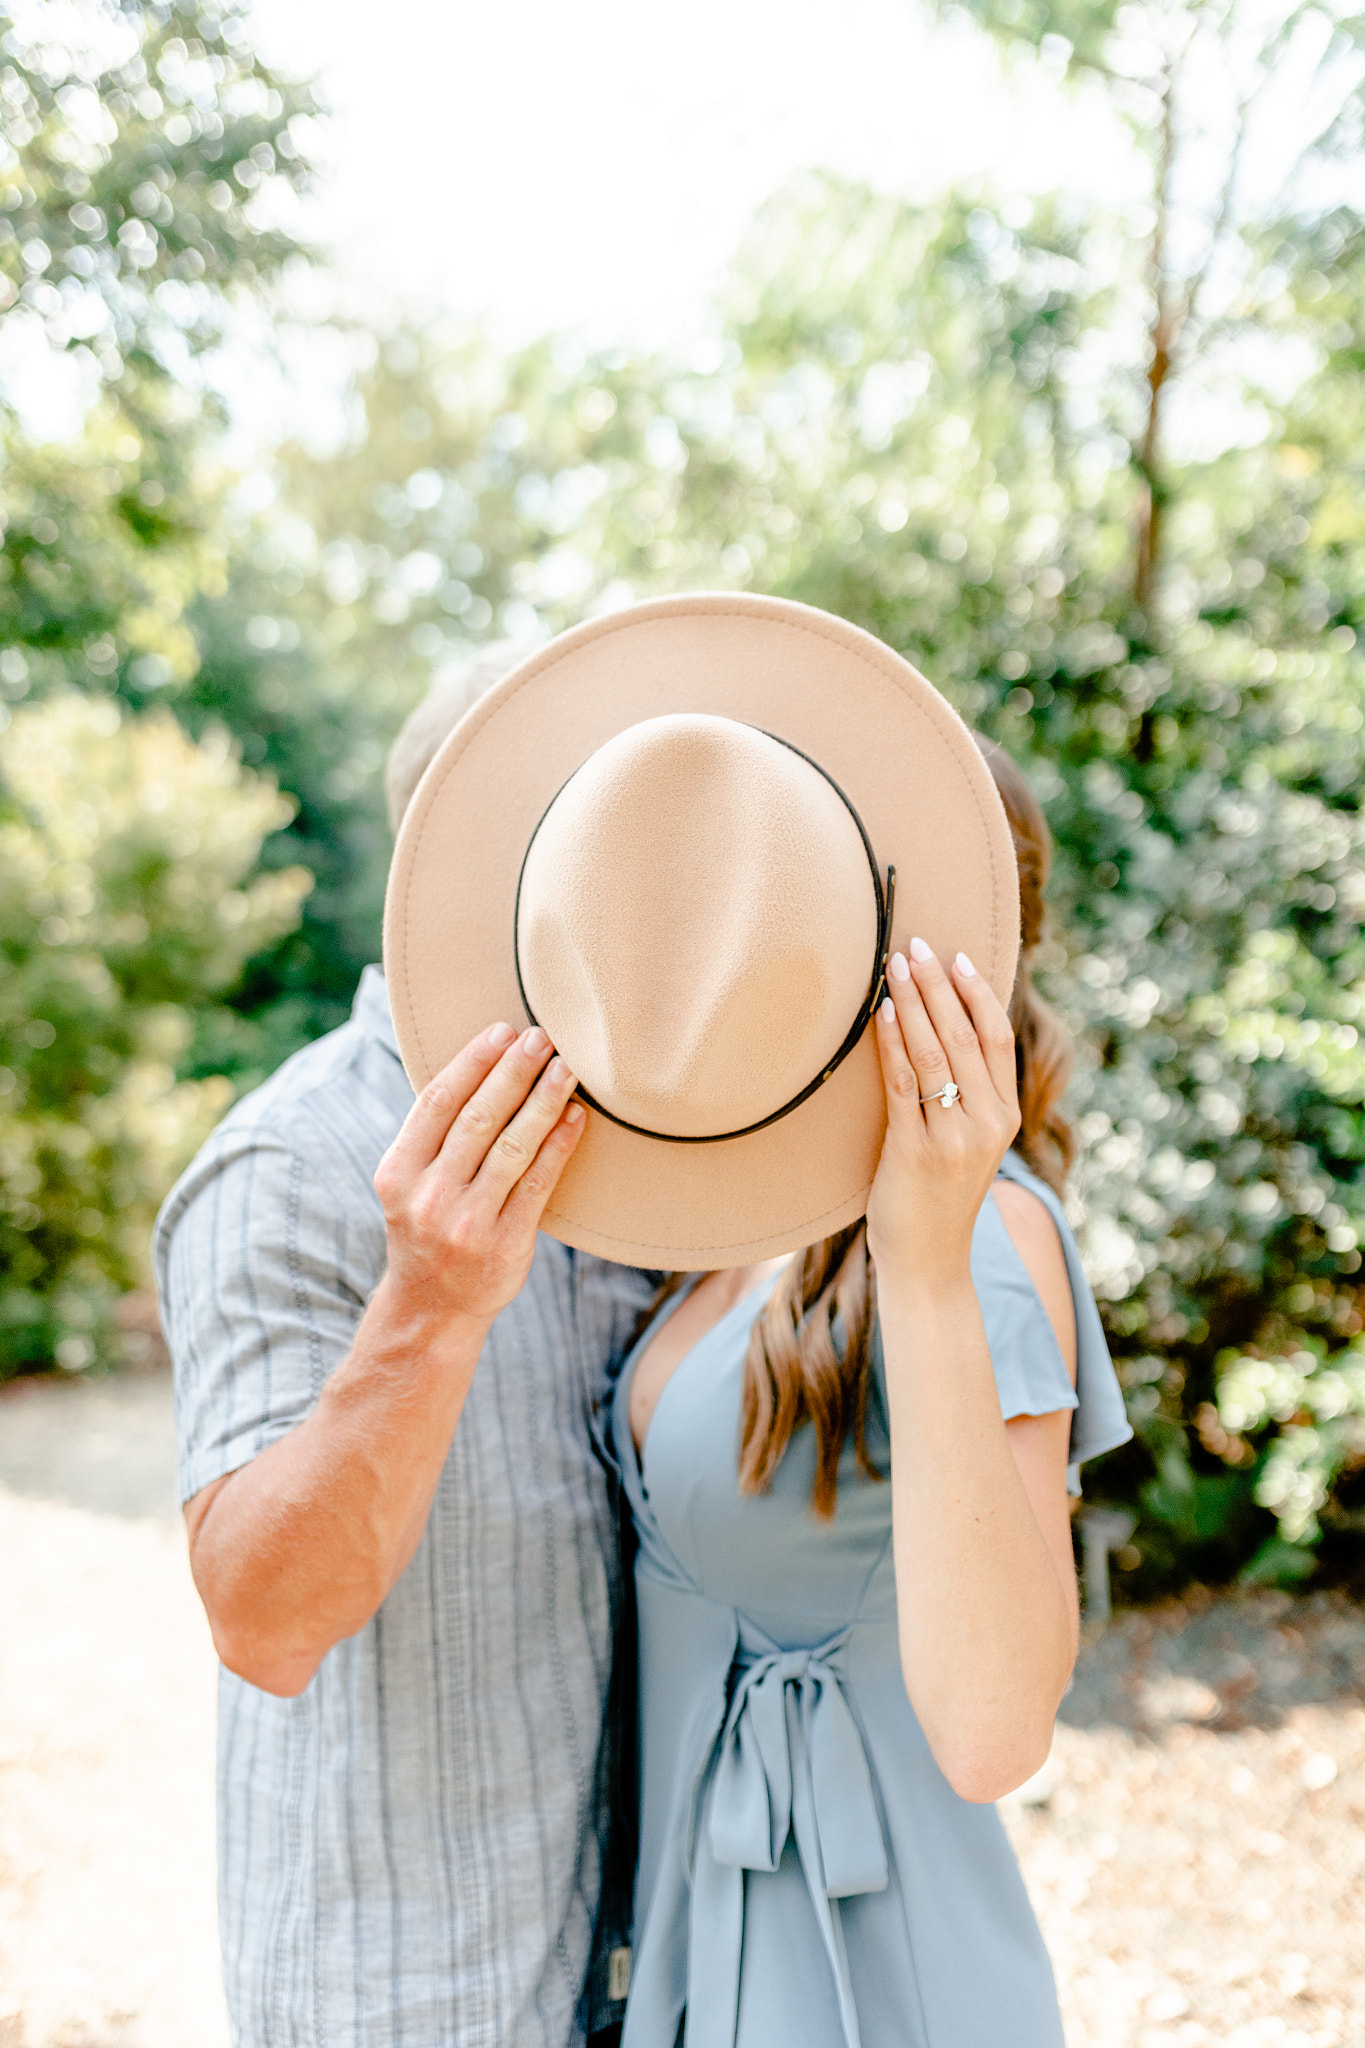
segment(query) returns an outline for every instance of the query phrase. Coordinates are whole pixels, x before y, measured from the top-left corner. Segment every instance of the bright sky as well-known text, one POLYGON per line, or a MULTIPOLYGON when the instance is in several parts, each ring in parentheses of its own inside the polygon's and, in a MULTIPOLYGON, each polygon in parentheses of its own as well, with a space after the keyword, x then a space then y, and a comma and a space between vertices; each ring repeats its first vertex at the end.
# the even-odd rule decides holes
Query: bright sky
MULTIPOLYGON (((1146 185, 1129 139, 1099 94, 1061 89, 1046 65, 1017 56, 1007 68, 979 32, 932 17, 928 0, 694 0, 667 8, 621 0, 257 0, 256 30, 264 55, 288 71, 315 75, 332 114, 317 138, 323 175, 302 225, 331 255, 332 271, 299 310, 321 314, 336 307, 381 325, 398 314, 478 316, 510 343, 549 329, 579 328, 590 341, 684 342, 704 319, 711 291, 757 207, 799 169, 819 166, 917 197, 976 181, 994 198, 1069 188, 1110 203, 1139 198, 1146 185)), ((216 369, 247 449, 291 432, 323 444, 341 432, 348 354, 319 330, 276 334, 287 367, 272 370, 267 328, 246 318, 216 369)), ((34 324, 10 320, 0 351, 0 382, 20 400, 33 432, 74 433, 90 394, 45 352, 34 324)), ((1284 81, 1291 107, 1272 109, 1271 131, 1294 131, 1311 96, 1298 73, 1284 81)), ((1225 156, 1213 121, 1210 162, 1195 161, 1196 179, 1217 186, 1225 156)), ((1265 136, 1248 157, 1274 183, 1283 168, 1265 136)), ((1201 82, 1198 100, 1206 113, 1236 82, 1216 75, 1201 82)), ((83 0, 23 0, 29 6, 80 9, 83 0)))
POLYGON ((1034 71, 1026 89, 1006 85, 991 49, 972 32, 935 25, 917 0, 694 0, 664 8, 632 0, 354 0, 260 0, 256 23, 263 53, 294 71, 315 72, 335 115, 326 144, 329 170, 316 218, 361 309, 380 317, 393 306, 482 314, 510 338, 570 325, 596 335, 659 338, 690 326, 755 208, 796 169, 820 165, 911 193, 983 176, 999 191, 1038 191, 1076 182, 1117 197, 1129 188, 1126 148, 1098 105, 1077 105, 1034 71))
MULTIPOLYGON (((978 32, 933 21, 925 0, 694 0, 667 8, 620 0, 257 0, 255 27, 262 54, 285 71, 316 77, 331 116, 315 138, 322 174, 301 226, 331 256, 331 274, 308 289, 302 313, 342 311, 380 325, 399 314, 477 316, 507 342, 570 327, 596 342, 684 342, 704 321, 712 290, 758 206, 799 169, 822 167, 914 196, 977 180, 995 197, 1081 186, 1094 197, 1119 201, 1140 191, 1130 144, 1098 97, 1061 90, 1045 66, 1018 58, 1009 72, 978 32)), ((241 316, 213 371, 238 425, 229 450, 236 461, 290 433, 324 446, 343 432, 348 350, 316 328, 270 333, 265 320, 241 316)), ((0 381, 39 438, 75 434, 94 390, 45 347, 37 322, 9 321, 0 348, 0 381)))

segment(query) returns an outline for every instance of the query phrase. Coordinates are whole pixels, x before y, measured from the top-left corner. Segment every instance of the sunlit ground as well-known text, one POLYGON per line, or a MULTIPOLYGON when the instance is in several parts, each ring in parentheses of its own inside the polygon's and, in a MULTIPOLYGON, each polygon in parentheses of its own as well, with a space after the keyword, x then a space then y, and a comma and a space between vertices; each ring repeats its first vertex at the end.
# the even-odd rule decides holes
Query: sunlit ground
POLYGON ((167 1383, 161 1378, 127 1380, 110 1389, 77 1385, 6 1392, 0 1405, 0 1642, 0 2048, 226 2048, 227 2029, 217 1965, 213 1856, 214 1656, 187 1566, 171 1478, 173 1454, 167 1383), (10 1490, 16 1484, 67 1497, 45 1501, 10 1490))
MULTIPOLYGON (((1070 2048, 1360 2048, 1365 2025, 1365 1619, 1332 1601, 1269 1596, 1124 1619, 1085 1653, 1048 1768, 1006 1811, 1059 1973, 1070 2048)), ((212 1857, 213 1655, 188 1573, 172 1497, 169 1386, 158 1375, 109 1385, 30 1385, 0 1393, 0 2038, 0 2048, 226 2048, 215 1948, 212 1857)))

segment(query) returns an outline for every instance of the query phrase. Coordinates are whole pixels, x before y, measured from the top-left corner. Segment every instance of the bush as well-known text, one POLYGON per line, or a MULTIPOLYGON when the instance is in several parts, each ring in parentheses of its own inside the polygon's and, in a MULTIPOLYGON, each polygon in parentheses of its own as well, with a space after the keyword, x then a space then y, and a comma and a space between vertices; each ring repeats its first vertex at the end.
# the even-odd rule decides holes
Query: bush
POLYGON ((158 1201, 232 1097, 227 1081, 176 1082, 174 1069, 199 1015, 236 979, 247 956, 295 924, 311 878, 298 868, 252 878, 264 836, 286 823, 293 808, 267 779, 243 770, 223 734, 192 743, 166 711, 133 718, 111 701, 70 693, 15 712, 0 741, 0 1174, 0 1378, 51 1361, 76 1370, 111 1357, 111 1312, 118 1293, 145 1282, 149 1227, 158 1201))

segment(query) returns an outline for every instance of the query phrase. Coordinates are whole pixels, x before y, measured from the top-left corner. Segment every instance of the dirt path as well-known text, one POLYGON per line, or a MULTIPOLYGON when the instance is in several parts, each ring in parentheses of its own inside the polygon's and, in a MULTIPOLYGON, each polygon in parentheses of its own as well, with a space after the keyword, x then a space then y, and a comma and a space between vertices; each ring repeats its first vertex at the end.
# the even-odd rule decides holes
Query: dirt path
POLYGON ((0 1394, 0 2017, 2 2048, 226 2048, 227 2028, 219 1979, 214 1921, 213 1782, 215 1659, 189 1575, 173 1488, 173 1441, 166 1381, 160 1376, 104 1386, 23 1387, 0 1394))
MULTIPOLYGON (((1365 1613, 1339 1602, 1267 1595, 1126 1617, 1085 1650, 1046 1771, 1005 1812, 1058 1969, 1070 2048, 1365 2048, 1365 1613)), ((186 1566, 173 1494, 168 1386, 160 1374, 103 1386, 25 1386, 0 1393, 0 2048, 226 2048, 214 1933, 212 1846, 213 1655, 186 1566)))
POLYGON ((1007 1804, 1007 1816, 1062 1987, 1071 2048, 1365 2048, 1365 1615, 1324 1598, 1297 1603, 1271 1595, 1123 1620, 1086 1651, 1044 1774, 1007 1804))

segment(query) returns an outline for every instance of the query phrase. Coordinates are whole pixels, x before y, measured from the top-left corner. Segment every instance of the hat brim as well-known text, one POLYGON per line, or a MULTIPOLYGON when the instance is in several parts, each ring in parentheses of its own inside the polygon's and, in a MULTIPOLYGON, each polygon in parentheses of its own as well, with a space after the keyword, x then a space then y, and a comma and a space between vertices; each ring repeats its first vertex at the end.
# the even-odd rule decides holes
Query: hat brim
MULTIPOLYGON (((1019 937, 1018 880, 1009 826, 988 768, 961 718, 912 666, 870 635, 825 613, 788 601, 744 594, 700 594, 657 600, 598 618, 551 641, 483 697, 450 734, 423 777, 400 828, 386 897, 383 952, 398 1047, 416 1091, 493 1020, 524 1021, 512 945, 517 880, 526 847, 547 803, 590 754, 630 724, 670 712, 706 712, 754 725, 815 759, 849 796, 866 826, 880 868, 896 867, 894 946, 920 933, 943 959, 963 949, 1006 1002, 1015 976, 1019 937)), ((872 1028, 828 1082, 788 1116, 743 1138, 682 1146, 626 1130, 594 1112, 543 1218, 543 1228, 567 1244, 631 1266, 693 1270, 744 1264, 815 1242, 863 1216, 884 1135, 886 1110, 872 1028)))

